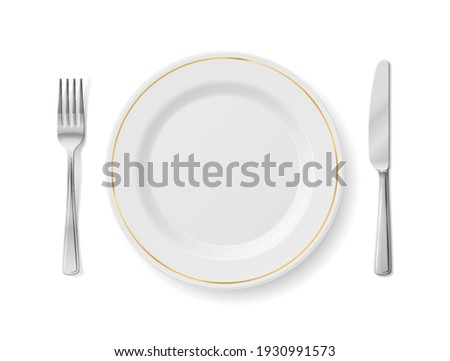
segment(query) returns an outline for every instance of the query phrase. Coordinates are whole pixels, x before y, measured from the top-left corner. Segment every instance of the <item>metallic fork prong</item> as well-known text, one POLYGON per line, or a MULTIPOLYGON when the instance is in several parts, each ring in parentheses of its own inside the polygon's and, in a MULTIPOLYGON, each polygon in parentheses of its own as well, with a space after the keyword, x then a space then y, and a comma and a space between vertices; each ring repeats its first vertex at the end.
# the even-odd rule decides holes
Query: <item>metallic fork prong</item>
POLYGON ((81 78, 79 81, 79 103, 80 103, 79 107, 80 111, 79 112, 79 125, 83 127, 84 127, 85 123, 85 117, 84 102, 83 85, 83 81, 81 78))
POLYGON ((66 120, 66 124, 67 126, 71 126, 72 125, 70 117, 70 109, 69 90, 69 79, 66 79, 66 104, 65 108, 66 108, 65 116, 66 120))
POLYGON ((73 102, 72 107, 72 118, 73 126, 77 126, 77 119, 76 96, 76 81, 77 80, 73 79, 73 85, 72 98, 73 102))
POLYGON ((64 123, 62 111, 63 106, 62 99, 62 79, 60 79, 59 83, 59 87, 58 106, 58 124, 63 127, 64 123))

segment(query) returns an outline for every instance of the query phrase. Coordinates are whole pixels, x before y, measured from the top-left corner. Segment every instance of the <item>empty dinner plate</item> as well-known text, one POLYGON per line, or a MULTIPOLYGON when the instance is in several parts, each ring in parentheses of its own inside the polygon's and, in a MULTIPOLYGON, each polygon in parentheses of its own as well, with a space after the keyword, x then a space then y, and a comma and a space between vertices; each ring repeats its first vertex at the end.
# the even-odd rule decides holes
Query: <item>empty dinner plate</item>
POLYGON ((337 209, 342 188, 337 175, 341 154, 334 126, 323 104, 305 83, 286 69, 259 57, 236 53, 214 53, 186 59, 171 66, 149 79, 132 98, 121 114, 113 133, 108 153, 107 177, 104 184, 109 187, 115 213, 126 235, 148 261, 164 272, 186 282, 218 288, 236 288, 256 285, 273 279, 287 272, 304 260, 317 246, 330 226, 337 209))

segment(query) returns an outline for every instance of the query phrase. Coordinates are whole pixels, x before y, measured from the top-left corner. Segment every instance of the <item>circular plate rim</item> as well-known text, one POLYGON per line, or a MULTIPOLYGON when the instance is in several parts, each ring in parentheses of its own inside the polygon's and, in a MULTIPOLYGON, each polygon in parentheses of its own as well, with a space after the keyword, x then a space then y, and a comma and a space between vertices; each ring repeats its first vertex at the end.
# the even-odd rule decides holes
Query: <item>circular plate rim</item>
MULTIPOLYGON (((115 217, 126 237, 146 260, 165 274, 187 283, 210 288, 229 289, 238 289, 252 287, 269 282, 287 273, 304 261, 317 247, 325 237, 334 220, 340 204, 342 193, 342 186, 337 184, 331 208, 323 226, 306 248, 287 263, 273 271, 252 279, 226 282, 203 280, 188 276, 169 267, 149 253, 134 236, 124 220, 117 203, 113 186, 108 189, 108 194, 115 217)), ((210 58, 231 58, 256 62, 282 74, 300 85, 322 113, 330 130, 334 143, 337 155, 342 155, 339 139, 331 116, 317 94, 295 74, 276 63, 265 58, 247 53, 226 51, 227 52, 209 52, 187 57, 171 64, 153 75, 142 84, 124 106, 114 126, 110 139, 106 156, 106 162, 111 162, 115 146, 117 135, 121 128, 123 121, 130 109, 139 99, 142 94, 150 85, 169 73, 189 64, 210 58)))

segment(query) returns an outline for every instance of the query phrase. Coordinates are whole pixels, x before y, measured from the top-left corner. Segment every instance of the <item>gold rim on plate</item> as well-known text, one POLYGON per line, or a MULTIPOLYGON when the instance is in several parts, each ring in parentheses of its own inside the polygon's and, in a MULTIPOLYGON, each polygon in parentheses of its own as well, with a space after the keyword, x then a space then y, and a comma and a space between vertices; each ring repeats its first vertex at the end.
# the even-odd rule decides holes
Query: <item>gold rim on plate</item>
MULTIPOLYGON (((336 169, 336 179, 338 172, 338 163, 339 165, 336 143, 330 126, 322 110, 310 94, 296 81, 288 75, 272 66, 257 60, 240 57, 226 56, 219 56, 215 57, 208 57, 190 61, 176 67, 166 72, 158 77, 139 94, 125 114, 121 122, 113 143, 112 162, 114 162, 115 153, 118 140, 125 121, 133 108, 142 97, 151 87, 170 74, 178 70, 186 67, 190 65, 202 62, 216 60, 229 60, 242 61, 254 63, 267 68, 281 75, 296 85, 312 102, 319 112, 325 123, 331 138, 335 155, 336 169)), ((139 241, 130 228, 127 223, 119 204, 114 184, 114 179, 112 176, 112 188, 115 205, 126 228, 131 236, 145 253, 160 265, 166 269, 178 275, 194 281, 211 284, 220 284, 224 285, 231 284, 241 284, 259 280, 274 274, 290 265, 306 252, 314 242, 322 231, 328 220, 335 202, 338 185, 336 180, 330 207, 324 220, 319 229, 309 243, 300 252, 287 262, 281 266, 271 271, 256 277, 242 280, 230 281, 217 281, 197 278, 178 271, 162 262, 146 249, 143 244, 139 241)), ((112 172, 114 172, 114 168, 112 165, 112 172)))

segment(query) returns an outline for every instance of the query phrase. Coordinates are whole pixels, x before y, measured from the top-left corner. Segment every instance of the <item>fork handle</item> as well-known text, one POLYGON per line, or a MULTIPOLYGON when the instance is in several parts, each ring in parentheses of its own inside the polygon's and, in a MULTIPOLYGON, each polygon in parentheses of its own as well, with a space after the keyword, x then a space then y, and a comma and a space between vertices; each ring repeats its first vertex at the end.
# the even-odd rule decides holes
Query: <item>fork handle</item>
POLYGON ((378 275, 385 275, 391 273, 391 243, 390 220, 389 184, 387 171, 379 173, 380 179, 379 201, 378 224, 376 244, 375 267, 375 273, 378 275))
POLYGON ((65 234, 64 242, 63 265, 63 273, 67 275, 73 275, 78 273, 80 269, 79 262, 78 237, 77 224, 76 199, 75 189, 74 168, 75 170, 74 157, 74 152, 69 152, 68 157, 68 182, 67 205, 66 215, 65 234))

